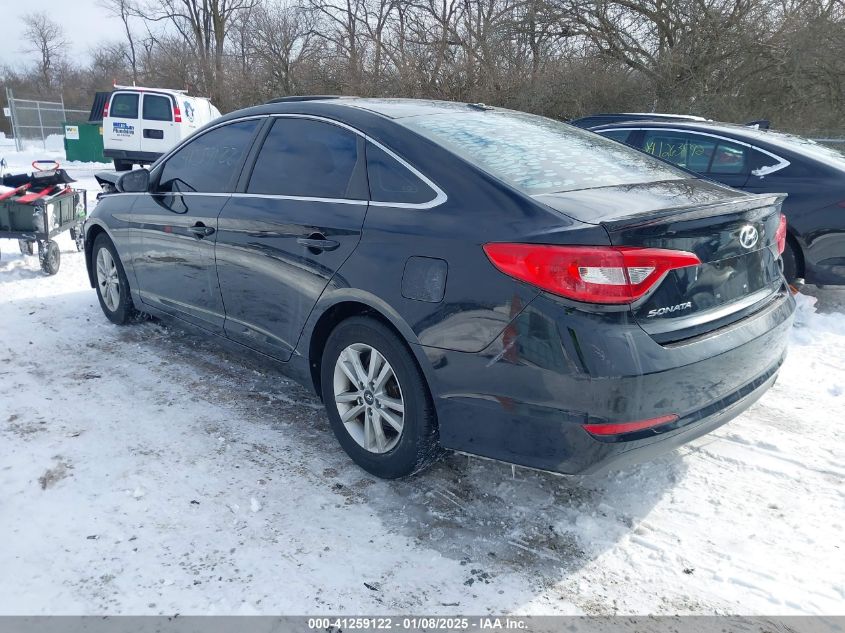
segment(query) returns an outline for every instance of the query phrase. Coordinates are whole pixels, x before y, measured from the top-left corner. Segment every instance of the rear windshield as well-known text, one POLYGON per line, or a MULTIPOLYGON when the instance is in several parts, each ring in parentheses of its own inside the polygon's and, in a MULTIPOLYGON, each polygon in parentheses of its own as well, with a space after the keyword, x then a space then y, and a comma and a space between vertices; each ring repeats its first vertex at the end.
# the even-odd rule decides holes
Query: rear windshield
POLYGON ((845 152, 839 150, 816 141, 809 139, 780 132, 768 131, 760 131, 759 138, 832 166, 840 170, 845 170, 845 152))
POLYGON ((118 93, 113 96, 110 108, 109 115, 114 118, 127 118, 138 119, 138 109, 139 95, 136 93, 118 93))
POLYGON ((690 178, 691 176, 643 153, 596 134, 543 117, 510 111, 486 111, 427 115, 402 119, 398 122, 447 148, 466 160, 529 195, 629 184, 690 178))

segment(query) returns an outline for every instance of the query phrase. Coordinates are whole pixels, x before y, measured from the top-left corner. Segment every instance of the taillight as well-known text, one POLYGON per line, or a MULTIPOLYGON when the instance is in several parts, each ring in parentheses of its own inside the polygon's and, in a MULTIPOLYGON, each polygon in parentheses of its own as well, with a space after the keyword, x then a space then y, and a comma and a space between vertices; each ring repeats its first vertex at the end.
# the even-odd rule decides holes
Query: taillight
POLYGON ((104 119, 108 117, 109 113, 109 105, 108 101, 107 101, 104 106, 102 116, 104 119))
POLYGON ((680 418, 674 414, 670 414, 654 418, 632 422, 612 423, 592 423, 584 424, 583 428, 593 435, 600 436, 616 435, 638 431, 656 427, 675 422, 680 418))
POLYGON ((182 122, 181 113, 179 106, 174 104, 174 120, 177 124, 178 123, 182 122))
POLYGON ((701 264, 699 258, 694 253, 662 249, 631 247, 542 245, 514 243, 487 243, 483 249, 492 263, 503 273, 552 293, 579 301, 602 304, 620 304, 633 302, 645 295, 671 270, 701 264))
POLYGON ((776 233, 776 238, 778 253, 781 254, 785 251, 787 232, 787 220, 785 215, 781 213, 778 227, 776 233))

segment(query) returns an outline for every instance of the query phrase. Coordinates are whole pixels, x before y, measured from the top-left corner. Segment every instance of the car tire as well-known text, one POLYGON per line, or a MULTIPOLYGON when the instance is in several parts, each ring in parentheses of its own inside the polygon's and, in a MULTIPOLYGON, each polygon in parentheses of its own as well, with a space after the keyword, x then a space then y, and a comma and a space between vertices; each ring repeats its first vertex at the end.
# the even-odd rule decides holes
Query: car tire
POLYGON ((95 239, 92 251, 92 264, 94 272, 97 295, 101 308, 108 319, 115 324, 123 325, 131 321, 137 314, 132 301, 127 277, 121 261, 111 240, 105 233, 101 233, 95 239))
POLYGON ((115 171, 129 171, 133 168, 133 163, 129 161, 124 160, 114 159, 114 165, 115 171))
POLYGON ((787 282, 791 284, 795 281, 798 275, 798 271, 797 258, 794 247, 790 240, 787 240, 784 251, 781 256, 783 264, 783 275, 787 282))
POLYGON ((356 464, 376 477, 394 479, 420 472, 432 463, 439 454, 436 414, 427 384, 420 368, 404 341, 380 321, 369 317, 353 317, 341 322, 330 334, 322 354, 321 375, 321 391, 333 431, 342 447, 356 464), (376 368, 369 371, 375 357, 376 368))

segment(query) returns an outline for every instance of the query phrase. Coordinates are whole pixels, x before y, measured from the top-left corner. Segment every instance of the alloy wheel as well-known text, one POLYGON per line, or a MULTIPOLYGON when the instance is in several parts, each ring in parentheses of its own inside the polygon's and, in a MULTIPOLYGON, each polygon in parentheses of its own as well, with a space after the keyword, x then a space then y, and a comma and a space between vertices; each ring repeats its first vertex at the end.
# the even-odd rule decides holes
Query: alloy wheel
POLYGON ((110 311, 115 312, 119 306, 120 296, 120 282, 117 267, 111 254, 107 248, 100 248, 97 255, 96 268, 98 285, 102 299, 106 306, 110 311))
POLYGON ((334 398, 341 420, 350 436, 367 451, 378 454, 389 452, 400 442, 404 425, 404 401, 401 388, 394 370, 383 355, 372 346, 356 342, 342 350, 336 362, 333 376, 334 398))

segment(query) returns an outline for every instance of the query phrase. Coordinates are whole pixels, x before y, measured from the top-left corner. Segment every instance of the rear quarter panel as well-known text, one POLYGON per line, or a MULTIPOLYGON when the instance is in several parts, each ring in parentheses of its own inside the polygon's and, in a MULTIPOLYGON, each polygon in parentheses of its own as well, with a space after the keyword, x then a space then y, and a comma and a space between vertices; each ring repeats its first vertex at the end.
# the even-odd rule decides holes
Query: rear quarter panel
POLYGON ((473 352, 483 350, 538 293, 537 289, 506 276, 492 266, 482 248, 486 242, 515 241, 593 243, 608 244, 607 234, 601 228, 583 224, 560 214, 515 191, 435 144, 385 119, 374 129, 364 130, 420 170, 446 193, 447 201, 431 209, 413 209, 370 205, 365 219, 362 238, 356 250, 331 281, 315 311, 318 315, 353 288, 386 304, 413 332, 412 342, 427 346, 473 352), (431 302, 408 298, 402 294, 402 281, 407 262, 410 257, 436 258, 447 262, 446 291, 441 301, 431 302))

